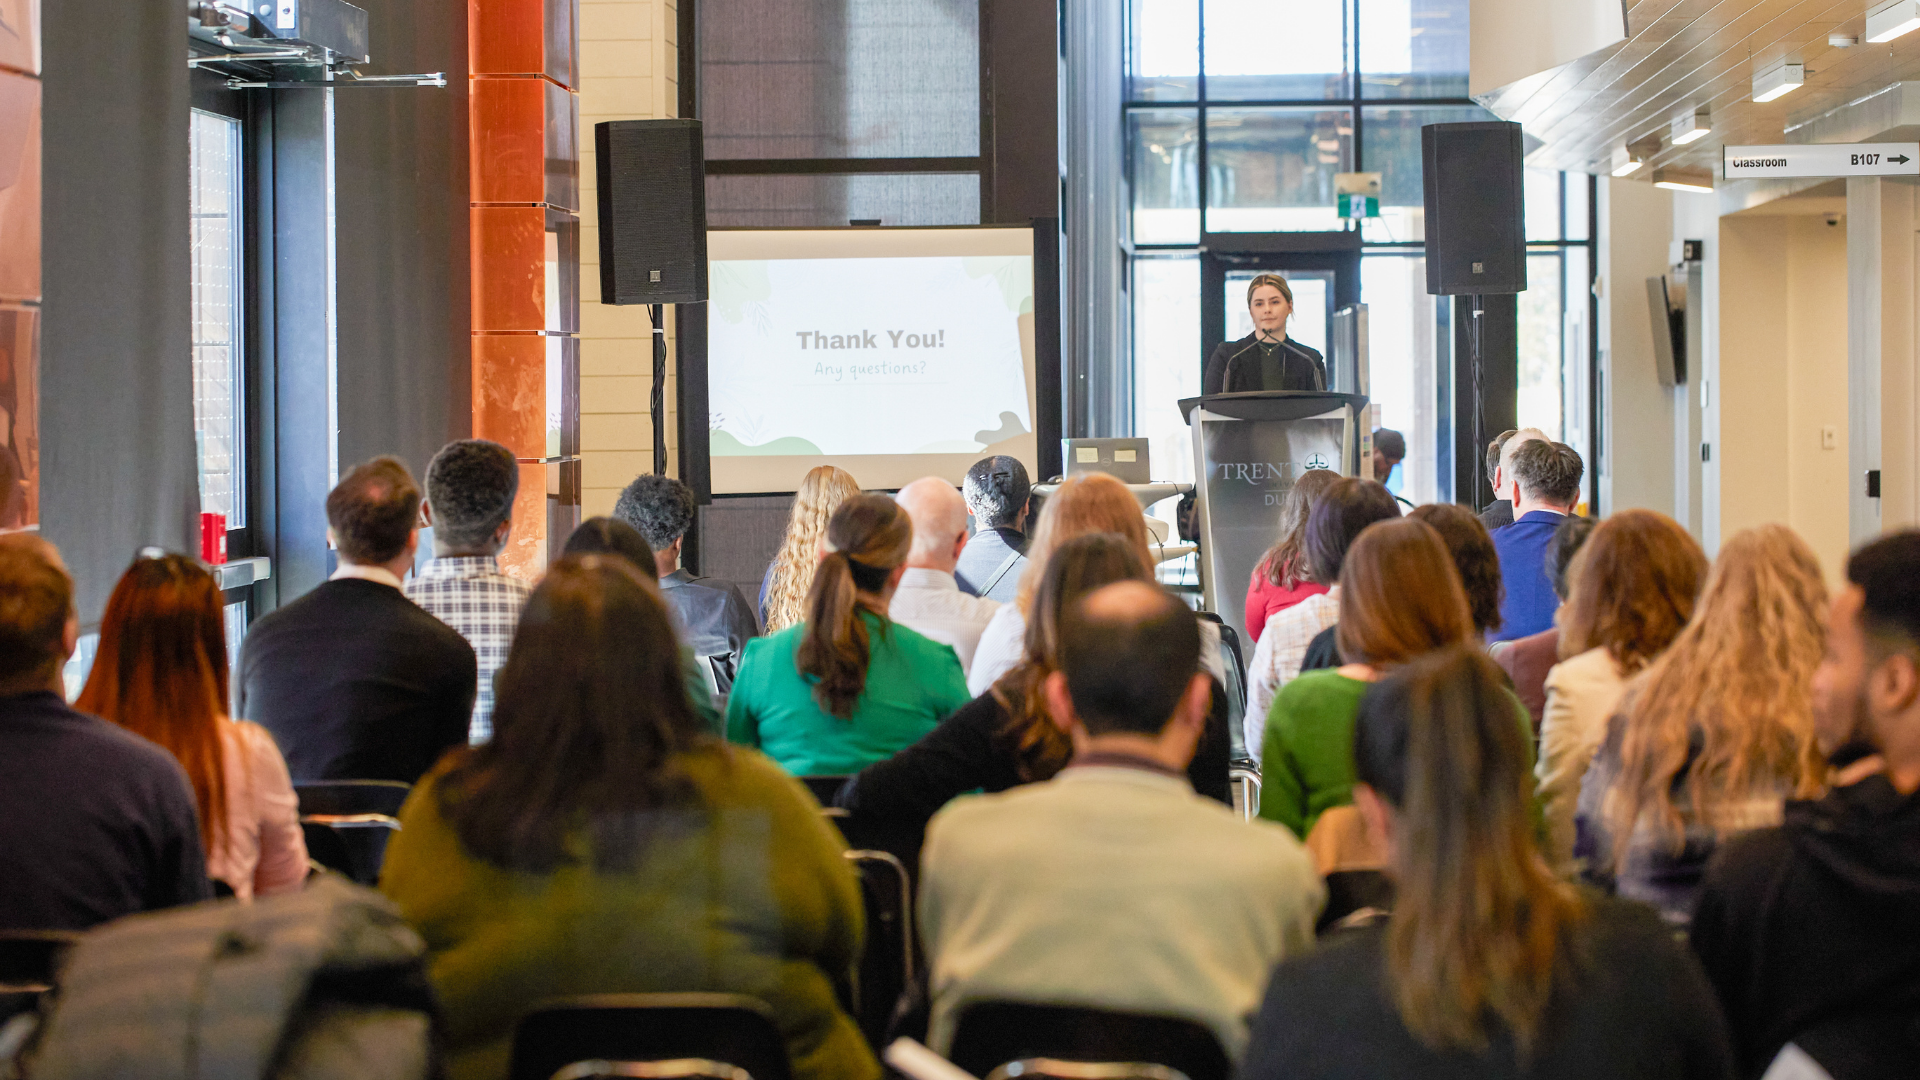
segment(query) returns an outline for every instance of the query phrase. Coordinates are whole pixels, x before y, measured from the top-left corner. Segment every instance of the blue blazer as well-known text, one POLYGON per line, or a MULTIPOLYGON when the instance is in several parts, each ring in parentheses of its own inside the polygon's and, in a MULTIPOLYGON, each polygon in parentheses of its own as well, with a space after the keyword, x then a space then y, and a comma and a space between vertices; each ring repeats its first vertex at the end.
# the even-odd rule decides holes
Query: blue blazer
POLYGON ((1551 628, 1559 601, 1553 589, 1548 563, 1549 549, 1554 535, 1566 515, 1537 509, 1492 532, 1492 539, 1498 553, 1505 594, 1501 606, 1502 625, 1488 636, 1491 642, 1523 638, 1551 628))

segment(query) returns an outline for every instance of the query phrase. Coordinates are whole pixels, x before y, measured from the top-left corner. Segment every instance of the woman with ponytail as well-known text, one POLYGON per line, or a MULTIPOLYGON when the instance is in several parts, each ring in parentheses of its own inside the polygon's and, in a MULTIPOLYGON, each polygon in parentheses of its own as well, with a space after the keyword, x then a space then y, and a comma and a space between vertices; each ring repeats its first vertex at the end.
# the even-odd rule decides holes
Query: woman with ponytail
POLYGON ((1279 966, 1270 984, 1239 1075, 1246 1080, 1300 1080, 1492 1077, 1723 1079, 1732 1073, 1726 1027, 1698 964, 1653 912, 1643 906, 1586 894, 1557 879, 1536 848, 1530 801, 1533 785, 1527 730, 1514 723, 1513 700, 1496 665, 1472 644, 1460 644, 1407 663, 1370 688, 1361 705, 1355 730, 1356 802, 1397 886, 1391 914, 1329 940, 1316 952, 1279 966))
POLYGON ((828 522, 807 599, 806 621, 749 643, 727 705, 727 730, 730 741, 759 748, 795 776, 838 776, 853 773, 913 743, 969 699, 963 670, 954 650, 893 622, 885 614, 903 573, 912 538, 911 521, 889 496, 856 493, 844 501, 828 522))

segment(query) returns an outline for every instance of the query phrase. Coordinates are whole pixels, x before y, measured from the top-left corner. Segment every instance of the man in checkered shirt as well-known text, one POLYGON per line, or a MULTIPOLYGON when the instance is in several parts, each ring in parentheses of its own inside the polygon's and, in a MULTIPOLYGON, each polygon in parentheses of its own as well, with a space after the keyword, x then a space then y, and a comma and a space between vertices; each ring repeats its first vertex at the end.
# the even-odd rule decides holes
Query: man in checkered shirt
POLYGON ((492 734, 493 679, 506 657, 523 607, 532 589, 528 584, 500 573, 496 557, 508 541, 519 475, 514 455, 496 442, 475 439, 454 441, 441 449, 429 464, 426 479, 426 514, 433 531, 434 559, 404 588, 408 597, 461 634, 472 645, 478 660, 478 691, 469 732, 471 743, 485 742, 492 734))

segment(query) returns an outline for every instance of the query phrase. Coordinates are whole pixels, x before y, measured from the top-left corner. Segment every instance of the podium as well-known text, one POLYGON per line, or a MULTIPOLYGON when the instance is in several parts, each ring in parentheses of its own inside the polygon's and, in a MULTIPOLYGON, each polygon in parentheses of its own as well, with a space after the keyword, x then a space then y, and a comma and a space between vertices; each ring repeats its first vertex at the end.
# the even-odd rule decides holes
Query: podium
POLYGON ((1330 469, 1346 476, 1360 475, 1362 452, 1370 450, 1370 434, 1364 423, 1368 399, 1365 395, 1306 391, 1262 391, 1219 394, 1180 400, 1179 407, 1194 433, 1195 475, 1198 479, 1197 515, 1203 604, 1236 630, 1250 651, 1252 640, 1245 622, 1244 598, 1250 575, 1263 554, 1277 539, 1280 508, 1296 479, 1311 469, 1330 469))

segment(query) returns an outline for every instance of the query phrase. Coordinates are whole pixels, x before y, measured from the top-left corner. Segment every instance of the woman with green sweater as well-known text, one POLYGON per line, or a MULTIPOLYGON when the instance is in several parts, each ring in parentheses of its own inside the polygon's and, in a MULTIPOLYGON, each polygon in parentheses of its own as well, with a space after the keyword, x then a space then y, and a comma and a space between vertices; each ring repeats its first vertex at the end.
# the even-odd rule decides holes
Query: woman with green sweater
MULTIPOLYGON (((1427 653, 1472 639, 1475 629, 1460 575, 1439 532, 1423 521, 1409 518, 1377 522, 1365 528, 1346 553, 1339 574, 1339 618, 1336 634, 1340 656, 1352 661, 1338 668, 1303 673, 1280 690, 1269 711, 1263 753, 1260 816, 1285 825, 1306 841, 1327 811, 1351 805, 1354 781, 1353 734, 1361 700, 1369 686, 1394 668, 1427 653)), ((1340 844, 1325 840, 1309 844, 1320 858, 1322 873, 1343 867, 1328 865, 1326 852, 1340 844)), ((1357 816, 1341 815, 1350 839, 1359 837, 1357 816)), ((1515 698, 1516 720, 1531 735, 1530 718, 1515 698)))
POLYGON ((804 622, 748 644, 727 705, 727 735, 732 742, 761 749, 788 772, 801 777, 850 775, 911 745, 970 699, 963 670, 954 649, 889 620, 887 610, 904 572, 913 532, 908 515, 888 496, 863 494, 849 497, 830 518, 804 622))
POLYGON ((729 747, 705 732, 689 704, 671 621, 657 591, 621 558, 589 554, 560 559, 529 600, 497 684, 494 739, 453 753, 412 790, 388 852, 380 885, 428 943, 430 975, 445 1010, 447 1073, 451 1080, 505 1080, 514 1025, 529 1008, 551 997, 626 992, 732 992, 756 997, 772 1007, 798 1080, 874 1080, 881 1072, 854 1022, 836 1005, 834 982, 849 979, 864 935, 860 895, 840 839, 799 784, 758 753, 729 747))

